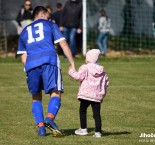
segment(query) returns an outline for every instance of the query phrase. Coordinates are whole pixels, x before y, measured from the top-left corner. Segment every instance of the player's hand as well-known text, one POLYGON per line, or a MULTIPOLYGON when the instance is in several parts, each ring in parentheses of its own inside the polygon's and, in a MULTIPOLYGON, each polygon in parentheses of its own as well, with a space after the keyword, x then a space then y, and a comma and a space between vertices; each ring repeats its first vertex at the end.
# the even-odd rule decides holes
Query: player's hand
POLYGON ((82 31, 79 27, 77 30, 78 35, 79 34, 83 33, 82 32, 82 31))
POLYGON ((75 71, 76 71, 75 66, 74 64, 71 64, 69 68, 69 70, 72 69, 75 71))

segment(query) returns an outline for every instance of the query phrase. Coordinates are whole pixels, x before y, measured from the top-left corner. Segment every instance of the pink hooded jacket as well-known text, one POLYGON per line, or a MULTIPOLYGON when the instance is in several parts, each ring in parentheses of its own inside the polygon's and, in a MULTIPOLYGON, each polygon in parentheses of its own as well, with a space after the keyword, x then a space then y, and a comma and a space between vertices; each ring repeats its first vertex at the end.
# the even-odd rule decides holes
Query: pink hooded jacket
POLYGON ((97 102, 102 102, 104 97, 105 97, 107 89, 109 83, 108 79, 108 75, 104 72, 104 68, 101 66, 97 64, 91 63, 87 63, 89 64, 85 64, 80 67, 78 72, 77 72, 72 69, 69 70, 69 74, 73 79, 78 80, 80 81, 80 85, 78 95, 77 94, 78 99, 82 99, 97 102))

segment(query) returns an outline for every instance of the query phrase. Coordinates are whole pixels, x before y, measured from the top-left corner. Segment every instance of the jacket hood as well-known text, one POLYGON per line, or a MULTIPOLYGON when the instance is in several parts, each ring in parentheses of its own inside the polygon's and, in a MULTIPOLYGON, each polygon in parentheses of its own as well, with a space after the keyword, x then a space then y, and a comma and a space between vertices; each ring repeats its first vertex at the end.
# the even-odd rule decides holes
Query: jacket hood
POLYGON ((100 64, 89 63, 87 64, 89 72, 89 73, 94 76, 101 76, 99 75, 103 74, 104 70, 104 67, 99 65, 100 64))

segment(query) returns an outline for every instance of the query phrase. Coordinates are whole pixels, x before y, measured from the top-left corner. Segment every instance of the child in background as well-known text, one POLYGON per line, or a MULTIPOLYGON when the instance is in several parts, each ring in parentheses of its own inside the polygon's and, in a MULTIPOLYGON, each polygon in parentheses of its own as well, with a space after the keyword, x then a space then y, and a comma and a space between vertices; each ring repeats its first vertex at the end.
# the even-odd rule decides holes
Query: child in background
POLYGON ((85 64, 80 67, 78 72, 71 68, 69 70, 69 75, 74 79, 80 81, 80 85, 79 90, 77 97, 79 99, 80 103, 80 122, 81 126, 77 131, 76 129, 75 134, 80 135, 86 135, 88 134, 87 130, 87 126, 86 115, 88 106, 91 105, 93 112, 93 116, 95 120, 95 134, 92 136, 97 137, 101 137, 101 127, 102 127, 100 111, 101 109, 101 104, 106 94, 107 89, 109 81, 108 80, 108 76, 104 70, 104 67, 101 66, 97 63, 100 52, 98 49, 93 49, 89 51, 88 51, 86 55, 86 64, 85 64))

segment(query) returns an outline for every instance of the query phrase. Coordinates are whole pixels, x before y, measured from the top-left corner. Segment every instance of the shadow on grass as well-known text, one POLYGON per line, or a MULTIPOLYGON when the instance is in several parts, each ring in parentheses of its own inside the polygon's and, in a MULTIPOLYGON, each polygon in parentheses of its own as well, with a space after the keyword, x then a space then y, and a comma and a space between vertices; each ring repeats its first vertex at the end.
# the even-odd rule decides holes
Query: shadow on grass
MULTIPOLYGON (((102 131, 103 136, 116 135, 128 135, 132 133, 127 131, 114 132, 110 132, 102 131)), ((65 130, 61 130, 64 136, 65 135, 66 136, 75 135, 75 130, 77 129, 63 129, 65 130)), ((90 132, 94 131, 94 128, 88 128, 88 132, 90 132)))
MULTIPOLYGON (((61 130, 64 136, 65 135, 66 136, 75 135, 75 130, 77 130, 77 128, 75 129, 67 129, 61 130)), ((94 131, 94 128, 88 128, 88 132, 94 131)))
POLYGON ((127 131, 115 132, 110 132, 102 131, 103 135, 103 136, 116 135, 127 135, 132 133, 127 131))
POLYGON ((46 133, 46 136, 52 136, 52 133, 46 133))

